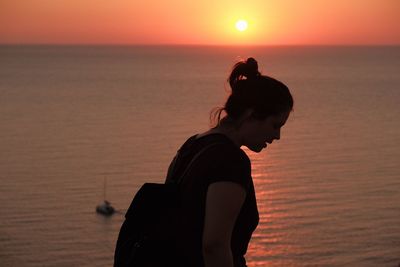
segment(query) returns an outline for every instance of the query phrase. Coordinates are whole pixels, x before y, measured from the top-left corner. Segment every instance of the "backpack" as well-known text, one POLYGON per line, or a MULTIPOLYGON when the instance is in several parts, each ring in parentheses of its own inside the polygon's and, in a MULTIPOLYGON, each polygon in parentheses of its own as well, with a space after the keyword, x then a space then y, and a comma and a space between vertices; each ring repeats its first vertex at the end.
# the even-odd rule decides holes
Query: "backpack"
MULTIPOLYGON (((172 182, 163 184, 157 183, 147 183, 143 184, 134 197, 125 215, 125 220, 122 225, 119 233, 114 256, 114 267, 152 267, 179 266, 177 262, 179 258, 176 237, 179 231, 176 226, 179 222, 179 211, 180 203, 179 184, 191 168, 198 157, 211 147, 218 143, 214 143, 204 147, 193 157, 180 177, 172 182)), ((172 175, 176 167, 179 154, 179 149, 168 171, 168 177, 172 175)))

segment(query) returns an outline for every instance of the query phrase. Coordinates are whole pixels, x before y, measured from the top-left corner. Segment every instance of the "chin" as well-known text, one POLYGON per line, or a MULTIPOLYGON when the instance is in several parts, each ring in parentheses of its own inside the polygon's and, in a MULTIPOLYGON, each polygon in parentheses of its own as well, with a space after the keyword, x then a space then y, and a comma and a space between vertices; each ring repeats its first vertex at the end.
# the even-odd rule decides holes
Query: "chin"
POLYGON ((256 153, 260 153, 263 149, 265 147, 257 146, 248 146, 248 149, 256 153))

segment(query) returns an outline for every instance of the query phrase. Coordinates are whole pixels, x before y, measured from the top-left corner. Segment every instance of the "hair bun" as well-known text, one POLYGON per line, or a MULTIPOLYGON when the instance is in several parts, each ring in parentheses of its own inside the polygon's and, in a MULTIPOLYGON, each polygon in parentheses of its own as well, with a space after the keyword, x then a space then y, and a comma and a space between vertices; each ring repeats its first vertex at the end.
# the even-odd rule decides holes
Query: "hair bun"
POLYGON ((255 78, 258 76, 260 76, 260 72, 258 70, 258 64, 256 60, 254 58, 250 57, 245 61, 241 61, 235 64, 230 75, 228 79, 229 83, 230 84, 233 91, 235 91, 237 83, 242 81, 246 79, 243 78, 250 79, 255 78))
POLYGON ((244 77, 245 76, 248 78, 252 78, 258 76, 260 74, 258 70, 258 64, 256 60, 254 58, 250 57, 245 61, 246 69, 246 73, 244 73, 244 77))

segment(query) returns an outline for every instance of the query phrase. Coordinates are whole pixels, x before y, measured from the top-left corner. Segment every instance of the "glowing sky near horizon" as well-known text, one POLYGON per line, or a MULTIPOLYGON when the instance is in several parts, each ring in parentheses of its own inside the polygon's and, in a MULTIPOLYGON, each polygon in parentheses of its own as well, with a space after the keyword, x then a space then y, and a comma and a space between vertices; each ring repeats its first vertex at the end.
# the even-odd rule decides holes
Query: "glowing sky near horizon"
POLYGON ((221 0, 216 1, 206 0, 199 1, 175 0, 142 1, 136 0, 98 0, 94 1, 84 0, 0 0, 0 43, 19 44, 31 43, 68 44, 231 44, 266 45, 327 44, 333 45, 342 44, 356 45, 361 44, 373 45, 378 44, 400 44, 400 0, 251 0, 247 1, 221 0), (240 18, 248 22, 248 30, 241 32, 236 29, 235 24, 240 18))

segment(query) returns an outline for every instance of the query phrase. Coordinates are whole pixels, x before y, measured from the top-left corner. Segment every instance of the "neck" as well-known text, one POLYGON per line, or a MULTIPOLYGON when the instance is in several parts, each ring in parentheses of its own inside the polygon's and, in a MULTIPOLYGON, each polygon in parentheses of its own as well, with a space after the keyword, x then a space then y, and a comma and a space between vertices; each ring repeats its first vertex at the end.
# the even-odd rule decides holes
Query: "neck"
POLYGON ((222 120, 221 120, 220 124, 216 127, 208 131, 211 133, 219 133, 223 134, 233 141, 240 148, 243 144, 242 138, 240 130, 240 125, 239 125, 233 121, 230 120, 226 118, 222 120))

